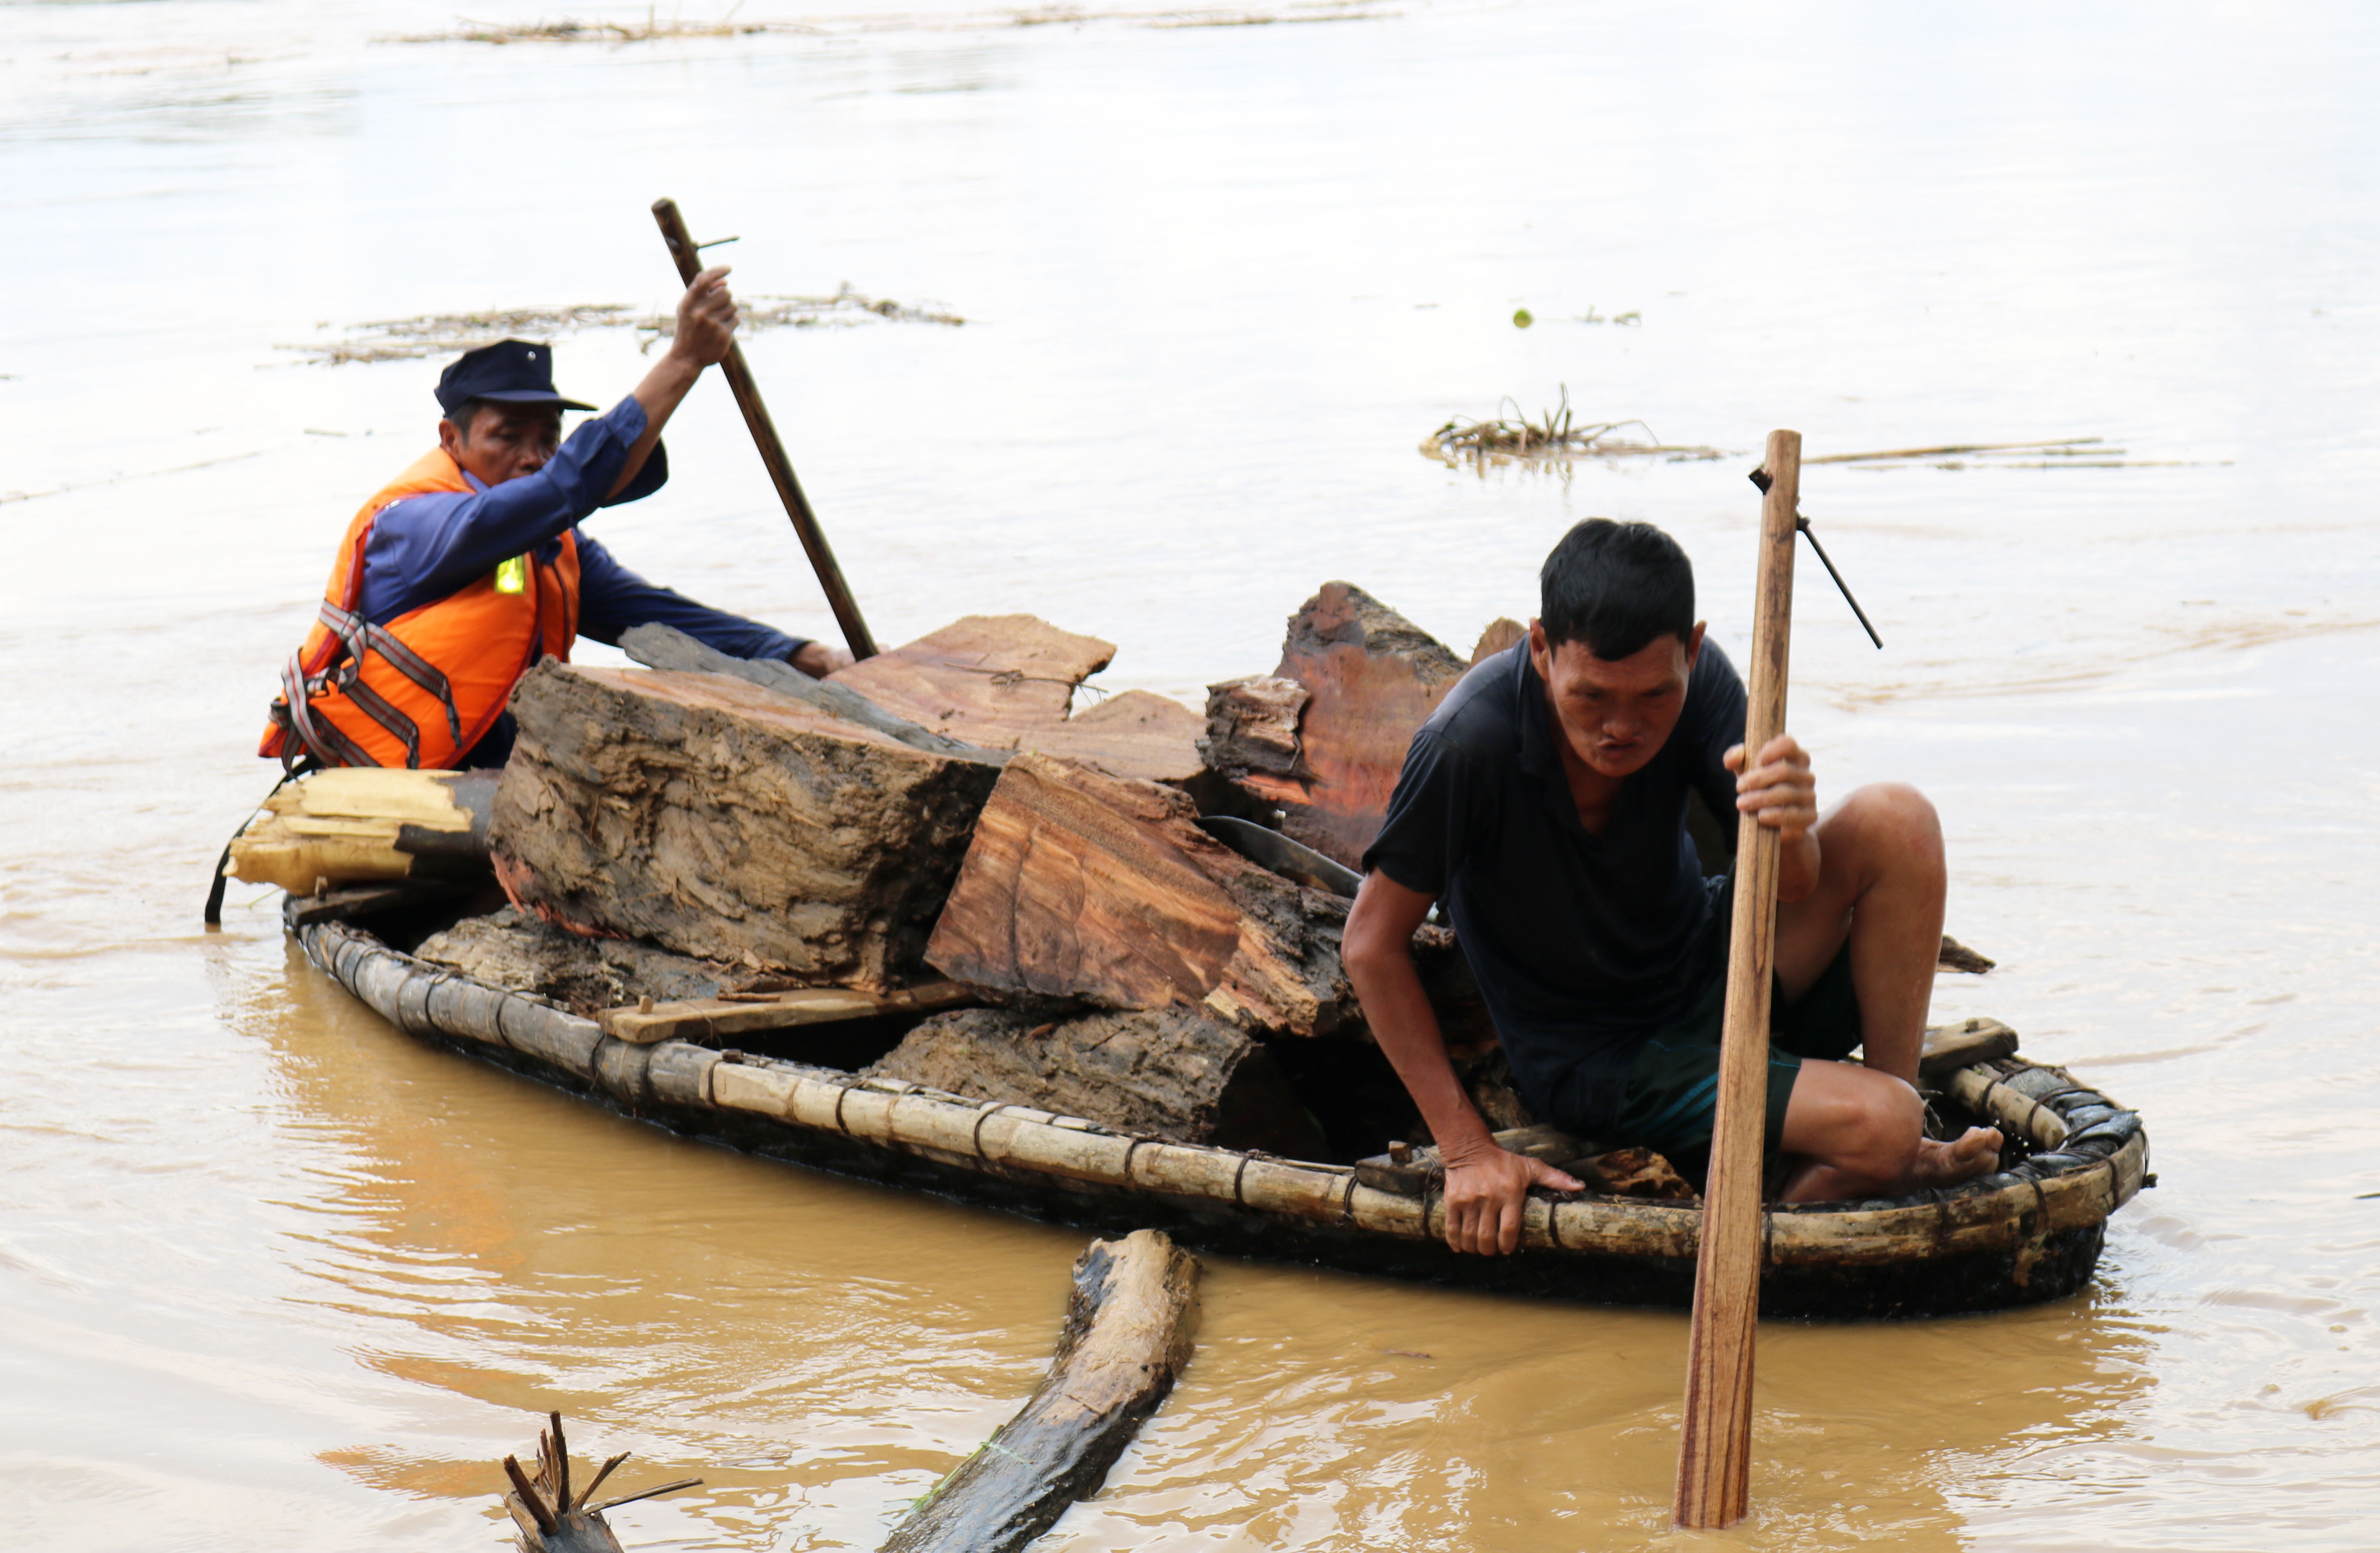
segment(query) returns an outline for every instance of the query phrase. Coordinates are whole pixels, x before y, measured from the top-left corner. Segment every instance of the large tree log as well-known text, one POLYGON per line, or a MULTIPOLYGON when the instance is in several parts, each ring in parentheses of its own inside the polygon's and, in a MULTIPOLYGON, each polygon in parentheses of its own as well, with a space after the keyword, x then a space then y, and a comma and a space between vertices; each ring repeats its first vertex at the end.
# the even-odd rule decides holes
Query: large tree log
POLYGON ((1290 620, 1281 662, 1267 679, 1231 681, 1210 687, 1208 731, 1199 748, 1208 764, 1258 804, 1281 810, 1283 831, 1348 866, 1360 867, 1362 853, 1379 831, 1412 736, 1466 669, 1463 660, 1401 615, 1351 583, 1330 582, 1290 620), (1294 758, 1282 761, 1284 721, 1295 716, 1294 758), (1302 707, 1279 681, 1292 682, 1305 692, 1302 707))
POLYGON ((995 994, 1073 1000, 1119 1011, 1192 1006, 1241 1029, 1314 1035, 1335 1028, 1350 1001, 1337 950, 1347 903, 1298 886, 1259 867, 1198 829, 1195 807, 1184 795, 1157 783, 1118 780, 1039 755, 1020 754, 1008 764, 977 823, 974 839, 926 952, 929 962, 946 975, 995 994))
POLYGON ((520 732, 497 795, 492 833, 499 875, 516 904, 580 932, 643 938, 681 953, 784 973, 804 980, 889 990, 910 977, 996 769, 984 762, 923 751, 740 680, 705 673, 579 668, 546 661, 524 676, 511 701, 520 732))
POLYGON ((1050 1371, 1017 1415, 941 1481, 894 1531, 880 1553, 1016 1553, 1051 1526, 1074 1500, 1096 1490, 1146 1419, 1161 1403, 1191 1353, 1198 1263, 1160 1232, 1142 1229, 1117 1242, 1095 1241, 1075 1266, 1073 1291, 1050 1371))
POLYGON ((1289 1082, 1262 1045, 1245 1033, 1193 1010, 1176 1008, 1144 1012, 1101 1012, 1052 1020, 1012 1010, 978 1009, 936 1015, 922 1022, 892 1052, 866 1071, 868 1076, 895 1078, 974 1098, 1085 1118, 1123 1132, 1176 1142, 1261 1150, 1291 1158, 1318 1158, 1324 1142, 1289 1082))
POLYGON ((1148 691, 1127 691, 1077 713, 1072 711, 1075 688, 1111 661, 1115 649, 1105 641, 1060 630, 1031 615, 968 616, 924 637, 835 672, 827 686, 856 691, 884 710, 937 733, 998 750, 1035 750, 1098 767, 1114 775, 1178 783, 1190 781, 1203 769, 1196 747, 1203 721, 1193 710, 1148 691))
POLYGON ((230 845, 226 874, 245 881, 277 885, 292 895, 311 894, 320 885, 406 880, 486 880, 489 872, 488 828, 497 778, 493 771, 441 772, 370 768, 340 768, 324 770, 278 788, 230 845))

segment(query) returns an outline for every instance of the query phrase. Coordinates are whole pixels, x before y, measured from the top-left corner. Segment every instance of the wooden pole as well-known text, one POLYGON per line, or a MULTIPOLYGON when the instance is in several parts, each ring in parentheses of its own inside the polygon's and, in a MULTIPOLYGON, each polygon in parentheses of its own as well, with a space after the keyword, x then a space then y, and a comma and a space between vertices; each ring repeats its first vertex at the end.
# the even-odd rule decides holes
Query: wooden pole
MULTIPOLYGON (((738 345, 732 346, 722 367, 784 508, 815 571, 855 660, 874 657, 878 650, 821 528, 802 490, 738 345)), ((684 282, 690 285, 702 268, 698 249, 674 200, 657 200, 651 209, 684 282)))
MULTIPOLYGON (((1729 974, 1713 1137, 1697 1262, 1674 1519, 1683 1528, 1725 1528, 1741 1520, 1747 1509, 1755 1341, 1762 1252, 1760 1219, 1770 1001, 1779 855, 1779 834, 1747 813, 1740 818, 1729 974)), ((1797 431, 1779 430, 1768 437, 1744 746, 1748 763, 1784 728, 1801 439, 1797 431)))

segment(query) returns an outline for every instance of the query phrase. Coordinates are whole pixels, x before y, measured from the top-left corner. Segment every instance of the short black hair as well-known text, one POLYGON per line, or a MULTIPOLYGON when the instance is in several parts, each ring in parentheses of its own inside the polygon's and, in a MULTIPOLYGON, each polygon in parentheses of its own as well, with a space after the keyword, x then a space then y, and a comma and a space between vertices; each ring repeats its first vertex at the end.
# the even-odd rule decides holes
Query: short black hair
POLYGON ((1691 640, 1695 617, 1694 587, 1691 562, 1673 538, 1651 524, 1595 518, 1575 524, 1549 553, 1540 571, 1541 618, 1549 648, 1570 641, 1583 642, 1597 658, 1611 661, 1633 656, 1663 634, 1674 634, 1682 645, 1691 640))

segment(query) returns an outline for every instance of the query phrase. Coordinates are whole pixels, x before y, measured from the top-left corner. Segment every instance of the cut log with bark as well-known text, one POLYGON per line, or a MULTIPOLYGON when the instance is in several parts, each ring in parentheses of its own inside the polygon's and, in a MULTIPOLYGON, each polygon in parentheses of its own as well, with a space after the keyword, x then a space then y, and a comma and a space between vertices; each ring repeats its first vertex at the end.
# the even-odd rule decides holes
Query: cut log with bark
POLYGON ((1141 1230, 1118 1242, 1095 1241, 1075 1265, 1072 1295, 1050 1373, 1022 1410, 928 1494, 884 1544, 881 1553, 1015 1553, 1049 1529, 1074 1501, 1098 1489, 1114 1462, 1166 1396, 1191 1354, 1199 1264, 1160 1231, 1141 1230))
POLYGON ((1128 691, 1075 712, 1075 691, 1087 676, 1106 667, 1115 654, 1112 643, 1061 630, 1031 615, 968 616, 919 639, 835 672, 826 684, 857 692, 881 710, 941 734, 993 749, 1038 751, 1097 767, 1114 775, 1178 783, 1189 782, 1203 769, 1196 748, 1202 722, 1196 711, 1147 691, 1128 691))
POLYGON ((1271 874, 1206 834, 1187 796, 1155 783, 1124 781, 1029 752, 1010 761, 978 820, 972 843, 925 954, 941 973, 999 997, 1071 1000, 1114 1011, 1192 1007, 1244 1030, 1314 1035, 1336 1028, 1352 1001, 1338 954, 1347 903, 1271 874))
POLYGON ((585 668, 545 661, 523 677, 510 702, 519 728, 514 755, 498 788, 492 832, 499 878, 516 904, 579 933, 641 938, 679 953, 823 982, 889 992, 918 975, 921 952, 997 768, 978 760, 921 750, 743 680, 708 673, 585 668))
POLYGON ((1362 589, 1345 582, 1330 582, 1291 618, 1281 661, 1269 679, 1293 681, 1306 696, 1296 716, 1294 761, 1282 770, 1281 710, 1288 702, 1286 691, 1245 680, 1228 681, 1210 689, 1208 734, 1201 750, 1209 766, 1255 803, 1281 810, 1283 831, 1350 867, 1360 867, 1362 855, 1380 828, 1411 738, 1468 667, 1447 648, 1362 589))
POLYGON ((227 876, 245 881, 277 885, 292 895, 307 895, 324 886, 409 880, 485 880, 490 872, 488 829, 498 776, 492 771, 443 772, 366 768, 334 768, 285 784, 274 792, 230 845, 227 876))
POLYGON ((583 1484, 576 1485, 560 1413, 549 1413, 550 1428, 540 1435, 537 1472, 532 1476, 510 1455, 502 1463, 509 1486, 503 1504, 518 1529, 517 1545, 524 1553, 622 1553, 622 1547, 607 1523, 603 1512, 618 1506, 701 1485, 701 1478, 684 1479, 592 1503, 589 1502, 628 1455, 625 1450, 604 1461, 583 1484))
POLYGON ((866 1071, 866 1076, 904 1080, 964 1096, 1083 1118, 1123 1133, 1183 1143, 1259 1149, 1290 1158, 1315 1158, 1326 1145, 1294 1089, 1259 1041, 1196 1010, 1172 1008, 1143 1012, 1094 1012, 1054 1020, 1006 1009, 978 1009, 937 1015, 921 1022, 892 1051, 866 1071))

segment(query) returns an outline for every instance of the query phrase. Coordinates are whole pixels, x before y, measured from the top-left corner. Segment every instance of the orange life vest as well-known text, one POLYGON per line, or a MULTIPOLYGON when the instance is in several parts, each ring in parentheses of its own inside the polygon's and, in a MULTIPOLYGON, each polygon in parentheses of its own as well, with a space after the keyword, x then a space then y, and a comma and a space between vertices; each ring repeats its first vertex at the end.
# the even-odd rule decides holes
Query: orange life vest
POLYGON ((566 661, 577 633, 579 576, 575 531, 565 533, 555 561, 540 564, 532 554, 506 563, 455 592, 375 626, 354 613, 360 596, 369 535, 382 510, 410 495, 474 490, 449 455, 433 449, 363 504, 347 528, 329 578, 317 622, 287 663, 259 754, 292 765, 308 754, 322 765, 453 769, 494 724, 519 676, 545 655, 566 661))

